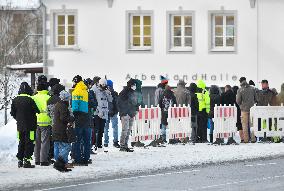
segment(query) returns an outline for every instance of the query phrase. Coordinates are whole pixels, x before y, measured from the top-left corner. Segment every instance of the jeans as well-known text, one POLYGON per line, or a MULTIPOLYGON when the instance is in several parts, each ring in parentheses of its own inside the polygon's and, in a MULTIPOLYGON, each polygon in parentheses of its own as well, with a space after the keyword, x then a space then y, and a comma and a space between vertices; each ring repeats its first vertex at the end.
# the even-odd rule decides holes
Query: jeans
POLYGON ((214 130, 214 123, 212 119, 209 119, 210 125, 210 134, 213 134, 214 130))
POLYGON ((54 144, 54 159, 57 161, 60 156, 65 162, 66 163, 68 163, 68 157, 69 153, 71 150, 71 144, 69 143, 67 143, 55 141, 54 144))
POLYGON ((85 162, 89 160, 90 158, 91 137, 91 128, 81 128, 77 127, 76 129, 75 127, 75 131, 77 138, 76 142, 74 144, 74 158, 76 163, 85 162))
POLYGON ((161 124, 161 137, 163 141, 166 141, 166 128, 167 126, 163 124, 161 124))
POLYGON ((117 114, 115 115, 114 116, 109 118, 109 120, 107 120, 105 125, 104 132, 104 144, 109 144, 109 128, 110 122, 112 123, 113 133, 113 143, 118 142, 118 119, 117 114))

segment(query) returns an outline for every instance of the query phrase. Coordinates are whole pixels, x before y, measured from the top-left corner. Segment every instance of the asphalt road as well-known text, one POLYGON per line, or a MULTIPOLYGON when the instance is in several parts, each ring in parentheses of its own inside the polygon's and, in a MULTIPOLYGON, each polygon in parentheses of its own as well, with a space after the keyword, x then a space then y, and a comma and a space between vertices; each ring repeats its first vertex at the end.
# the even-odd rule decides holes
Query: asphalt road
POLYGON ((71 191, 145 191, 190 191, 194 190, 217 191, 241 191, 284 190, 284 161, 283 157, 278 159, 268 160, 261 160, 249 162, 240 162, 231 164, 209 165, 193 168, 195 169, 185 169, 178 171, 164 172, 156 174, 152 174, 122 178, 98 181, 90 181, 72 185, 72 184, 63 185, 59 187, 51 187, 43 190, 51 190, 62 191, 66 190, 71 191))

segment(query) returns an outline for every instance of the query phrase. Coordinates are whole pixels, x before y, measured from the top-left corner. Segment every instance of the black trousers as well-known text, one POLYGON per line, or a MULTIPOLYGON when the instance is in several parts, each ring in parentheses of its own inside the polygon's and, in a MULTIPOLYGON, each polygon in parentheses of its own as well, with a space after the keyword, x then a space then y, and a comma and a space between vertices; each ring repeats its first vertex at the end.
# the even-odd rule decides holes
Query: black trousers
MULTIPOLYGON (((16 156, 17 156, 18 160, 23 160, 24 158, 27 159, 31 159, 32 156, 34 151, 34 140, 31 140, 32 136, 30 131, 18 131, 19 144, 18 147, 18 152, 16 156)), ((35 132, 34 131, 34 135, 33 138, 35 136, 35 132)))
POLYGON ((102 140, 104 132, 105 124, 106 124, 106 120, 101 118, 100 117, 96 115, 94 118, 95 127, 95 131, 97 136, 96 137, 96 145, 98 148, 102 148, 102 140))
POLYGON ((197 120, 198 126, 197 132, 198 136, 198 141, 205 142, 209 141, 207 139, 207 130, 208 114, 207 115, 206 110, 202 110, 201 112, 198 112, 197 120))

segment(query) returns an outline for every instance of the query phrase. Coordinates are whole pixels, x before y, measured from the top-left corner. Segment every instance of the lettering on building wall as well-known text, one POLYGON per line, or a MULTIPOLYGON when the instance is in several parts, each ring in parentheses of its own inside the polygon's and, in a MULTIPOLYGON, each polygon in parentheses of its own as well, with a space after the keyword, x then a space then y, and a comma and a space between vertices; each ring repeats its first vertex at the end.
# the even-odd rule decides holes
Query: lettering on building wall
MULTIPOLYGON (((205 73, 197 74, 197 73, 192 75, 176 74, 172 75, 164 74, 160 74, 166 77, 170 80, 177 81, 182 79, 183 80, 187 82, 188 81, 196 81, 199 79, 201 79, 205 81, 213 81, 211 82, 220 81, 237 81, 238 79, 237 75, 233 74, 224 73, 216 74, 209 74, 205 73)), ((137 74, 135 75, 127 74, 125 78, 127 80, 131 79, 132 78, 138 79, 144 81, 150 80, 152 81, 156 81, 160 79, 160 75, 151 74, 151 75, 142 74, 138 75, 137 74)))

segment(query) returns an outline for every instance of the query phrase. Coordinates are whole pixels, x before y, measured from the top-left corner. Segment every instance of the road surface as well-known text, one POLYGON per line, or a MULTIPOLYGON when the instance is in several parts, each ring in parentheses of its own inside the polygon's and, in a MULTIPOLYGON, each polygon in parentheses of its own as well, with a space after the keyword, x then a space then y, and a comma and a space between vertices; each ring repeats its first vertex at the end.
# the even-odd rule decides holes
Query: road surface
POLYGON ((230 164, 208 165, 175 171, 160 172, 155 174, 148 174, 129 177, 116 177, 115 179, 101 180, 90 180, 76 184, 69 183, 64 185, 56 186, 51 186, 43 188, 37 188, 37 190, 46 190, 62 191, 66 190, 71 191, 145 191, 192 191, 196 190, 213 191, 244 191, 277 190, 284 190, 284 158, 277 158, 279 159, 249 161, 245 162, 237 162, 230 164))

